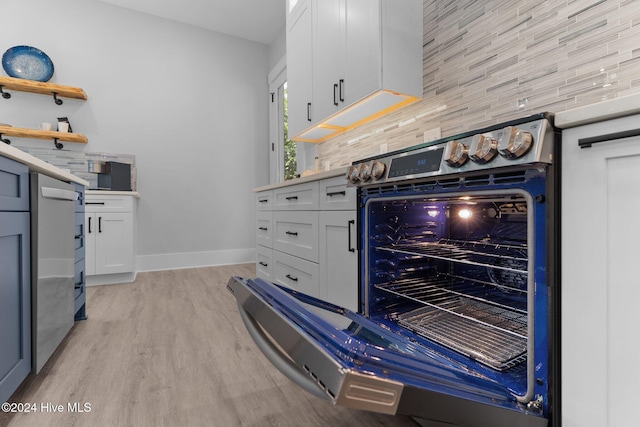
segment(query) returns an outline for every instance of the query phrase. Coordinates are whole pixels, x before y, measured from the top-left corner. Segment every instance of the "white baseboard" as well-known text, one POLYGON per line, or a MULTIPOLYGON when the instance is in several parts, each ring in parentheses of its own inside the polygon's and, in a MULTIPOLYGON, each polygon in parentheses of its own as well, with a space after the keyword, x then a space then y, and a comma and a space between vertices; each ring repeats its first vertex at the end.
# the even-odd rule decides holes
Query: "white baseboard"
POLYGON ((246 249, 239 249, 199 252, 175 253, 151 255, 138 255, 136 259, 137 261, 137 272, 170 270, 222 265, 228 265, 248 263, 254 263, 256 260, 256 248, 248 248, 246 249))

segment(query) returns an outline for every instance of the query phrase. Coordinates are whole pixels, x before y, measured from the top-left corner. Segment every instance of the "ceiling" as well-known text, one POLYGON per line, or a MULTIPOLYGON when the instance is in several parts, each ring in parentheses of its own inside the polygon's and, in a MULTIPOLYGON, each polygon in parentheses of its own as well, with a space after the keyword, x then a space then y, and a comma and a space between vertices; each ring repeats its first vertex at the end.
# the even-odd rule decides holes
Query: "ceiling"
POLYGON ((278 33, 285 25, 285 0, 99 0, 103 2, 168 19, 223 33, 249 40, 266 44, 270 44, 278 33))

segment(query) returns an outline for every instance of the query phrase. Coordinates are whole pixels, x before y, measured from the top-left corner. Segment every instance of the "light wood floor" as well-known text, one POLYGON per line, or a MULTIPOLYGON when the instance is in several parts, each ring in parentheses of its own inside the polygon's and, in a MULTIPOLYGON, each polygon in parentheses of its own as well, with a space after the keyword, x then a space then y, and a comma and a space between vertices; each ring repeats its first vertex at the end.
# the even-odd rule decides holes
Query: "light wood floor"
POLYGON ((88 320, 77 323, 38 376, 30 376, 9 401, 36 404, 38 413, 8 414, 0 412, 0 426, 91 426, 222 426, 288 426, 295 427, 318 426, 418 426, 411 418, 380 415, 338 407, 313 397, 293 384, 271 365, 251 340, 238 314, 234 298, 225 288, 229 276, 255 277, 254 265, 241 265, 143 273, 131 284, 90 287, 87 292, 88 320), (68 403, 90 404, 90 412, 69 413, 68 403), (41 408, 47 404, 64 406, 63 413, 42 413, 41 408))

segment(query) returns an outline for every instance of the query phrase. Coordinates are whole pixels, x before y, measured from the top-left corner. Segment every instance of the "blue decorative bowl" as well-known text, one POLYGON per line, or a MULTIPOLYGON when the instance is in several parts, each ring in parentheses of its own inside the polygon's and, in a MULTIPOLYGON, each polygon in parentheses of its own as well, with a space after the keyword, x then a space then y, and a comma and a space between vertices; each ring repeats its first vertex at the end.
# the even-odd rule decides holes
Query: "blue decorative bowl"
POLYGON ((43 82, 50 80, 54 72, 54 67, 50 58, 43 52, 35 47, 27 46, 14 46, 6 51, 2 57, 2 66, 6 73, 11 77, 31 80, 43 82))

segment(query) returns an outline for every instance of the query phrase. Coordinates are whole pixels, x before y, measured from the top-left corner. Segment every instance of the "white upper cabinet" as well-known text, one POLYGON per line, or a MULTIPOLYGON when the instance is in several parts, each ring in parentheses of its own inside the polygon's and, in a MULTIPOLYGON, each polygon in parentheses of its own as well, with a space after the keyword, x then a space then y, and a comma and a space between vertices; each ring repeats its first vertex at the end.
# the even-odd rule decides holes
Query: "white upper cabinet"
POLYGON ((311 49, 312 39, 312 16, 310 0, 298 0, 296 5, 287 16, 287 29, 286 46, 288 58, 295 58, 295 61, 287 59, 288 114, 289 136, 296 134, 312 124, 312 53, 311 49), (290 87, 296 87, 294 98, 290 96, 290 87))
POLYGON ((288 15, 287 34, 287 61, 289 116, 289 135, 298 141, 321 142, 380 115, 415 101, 422 96, 422 0, 299 0, 288 15), (308 34, 300 28, 311 20, 311 41, 308 34), (304 14, 310 13, 311 17, 300 18, 304 14))

